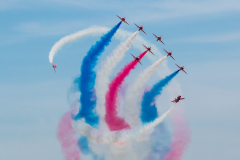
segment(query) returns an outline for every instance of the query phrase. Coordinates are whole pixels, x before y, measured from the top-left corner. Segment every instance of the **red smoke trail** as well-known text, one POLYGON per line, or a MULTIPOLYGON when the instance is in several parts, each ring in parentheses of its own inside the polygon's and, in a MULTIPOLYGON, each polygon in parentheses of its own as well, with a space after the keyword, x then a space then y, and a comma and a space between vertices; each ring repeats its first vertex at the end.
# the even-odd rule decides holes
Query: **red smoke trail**
POLYGON ((175 109, 175 113, 174 111, 172 116, 171 116, 173 124, 173 136, 171 148, 169 152, 166 155, 163 160, 180 160, 182 156, 188 145, 191 141, 190 137, 191 133, 190 129, 189 128, 188 123, 183 113, 182 114, 180 110, 176 111, 175 109))
MULTIPOLYGON (((135 68, 138 62, 134 60, 133 61, 126 65, 125 66, 117 75, 111 82, 109 85, 109 89, 106 95, 106 103, 105 101, 106 111, 105 120, 108 125, 110 130, 113 131, 120 130, 126 128, 130 128, 129 124, 127 124, 123 118, 119 117, 118 118, 117 108, 118 92, 125 78, 129 75, 131 70, 135 68)), ((141 60, 143 56, 148 52, 146 51, 139 55, 139 61, 141 60)))
POLYGON ((63 115, 58 125, 58 129, 57 134, 58 139, 61 144, 61 149, 64 155, 65 159, 66 160, 80 160, 80 152, 78 147, 77 146, 77 140, 75 137, 76 133, 72 127, 71 122, 72 120, 71 115, 72 111, 70 108, 70 111, 69 111, 63 115))

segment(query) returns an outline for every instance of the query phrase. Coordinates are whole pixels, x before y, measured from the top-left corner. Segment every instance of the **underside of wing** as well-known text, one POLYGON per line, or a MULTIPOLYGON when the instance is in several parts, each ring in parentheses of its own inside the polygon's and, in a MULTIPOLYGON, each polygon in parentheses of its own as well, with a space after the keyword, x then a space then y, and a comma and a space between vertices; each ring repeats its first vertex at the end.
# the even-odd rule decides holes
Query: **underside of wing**
POLYGON ((158 38, 154 33, 153 35, 157 38, 158 38))
POLYGON ((133 23, 139 28, 140 28, 137 24, 133 23))
POLYGON ((135 59, 136 57, 135 56, 131 54, 135 59))
POLYGON ((124 22, 129 25, 125 20, 124 22))
POLYGON ((117 15, 116 16, 121 19, 123 19, 117 15))
POLYGON ((181 67, 176 64, 174 65, 178 66, 179 68, 181 67))

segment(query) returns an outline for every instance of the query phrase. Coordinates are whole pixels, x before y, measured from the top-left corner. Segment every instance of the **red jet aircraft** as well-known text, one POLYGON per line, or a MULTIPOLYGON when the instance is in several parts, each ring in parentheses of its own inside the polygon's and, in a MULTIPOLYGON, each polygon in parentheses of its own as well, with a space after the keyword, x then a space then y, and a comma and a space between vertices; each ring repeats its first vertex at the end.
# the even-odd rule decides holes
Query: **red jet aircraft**
POLYGON ((173 58, 175 60, 172 56, 172 52, 169 52, 164 49, 163 49, 168 55, 169 56, 173 58))
POLYGON ((143 26, 140 26, 140 28, 137 24, 133 23, 139 28, 139 31, 141 31, 145 33, 146 34, 143 30, 143 26))
POLYGON ((129 25, 125 20, 125 17, 122 18, 117 15, 116 16, 120 18, 122 22, 124 22, 129 25))
POLYGON ((177 103, 181 100, 185 99, 186 98, 181 98, 181 95, 180 95, 172 101, 171 102, 177 103))
POLYGON ((152 51, 151 52, 151 47, 147 47, 144 45, 143 45, 147 50, 148 51, 150 52, 154 55, 152 51))
POLYGON ((184 66, 181 67, 176 64, 180 69, 178 70, 181 70, 187 74, 184 70, 184 66))
POLYGON ((55 73, 57 71, 55 70, 57 66, 57 65, 52 63, 55 73))
POLYGON ((135 60, 136 61, 140 63, 142 65, 139 59, 139 57, 135 57, 135 56, 131 54, 134 58, 135 60))
POLYGON ((159 36, 159 37, 154 34, 153 35, 158 39, 155 41, 160 41, 161 42, 165 45, 162 41, 161 38, 163 37, 159 36))

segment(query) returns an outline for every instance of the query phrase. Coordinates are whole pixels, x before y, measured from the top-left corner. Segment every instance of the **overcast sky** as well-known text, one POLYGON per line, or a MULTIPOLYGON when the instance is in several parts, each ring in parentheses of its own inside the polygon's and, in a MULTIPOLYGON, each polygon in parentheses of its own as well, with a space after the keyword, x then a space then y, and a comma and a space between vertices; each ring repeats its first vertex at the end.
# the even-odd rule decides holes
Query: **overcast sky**
MULTIPOLYGON (((53 60, 58 64, 56 75, 48 61, 48 54, 54 43, 64 36, 94 25, 112 27, 120 21, 115 15, 124 16, 130 25, 121 24, 121 28, 130 32, 136 32, 135 23, 143 26, 147 35, 140 34, 147 40, 158 46, 160 51, 164 48, 172 52, 176 62, 168 58, 167 63, 172 72, 176 70, 175 62, 180 65, 184 65, 188 75, 181 73, 175 78, 181 86, 186 110, 186 114, 192 133, 192 141, 184 155, 182 160, 214 160, 239 159, 240 155, 240 129, 239 125, 240 101, 240 71, 240 0, 205 0, 201 1, 179 0, 146 1, 140 0, 125 0, 121 1, 103 0, 37 0, 33 1, 27 0, 1 0, 0 11, 0 125, 0 158, 6 160, 24 160, 29 159, 40 160, 62 159, 61 149, 56 137, 56 130, 60 117, 70 108, 67 99, 67 94, 73 79, 78 75, 81 62, 84 55, 99 37, 86 37, 76 42, 66 45, 53 60), (165 46, 156 41, 152 34, 161 35, 165 46)), ((120 42, 115 39, 107 49, 105 55, 111 51, 120 42)), ((150 65, 151 61, 143 60, 145 67, 150 65)), ((126 56, 125 61, 130 61, 130 56, 126 56)), ((137 49, 131 52, 137 54, 137 49)), ((145 69, 141 65, 138 69, 145 69)))

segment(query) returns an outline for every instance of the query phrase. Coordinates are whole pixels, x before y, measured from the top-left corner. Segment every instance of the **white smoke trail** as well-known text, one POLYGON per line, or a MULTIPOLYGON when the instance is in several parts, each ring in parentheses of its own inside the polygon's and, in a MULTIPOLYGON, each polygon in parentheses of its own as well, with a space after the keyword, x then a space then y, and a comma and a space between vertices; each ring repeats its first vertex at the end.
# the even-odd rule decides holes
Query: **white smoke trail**
POLYGON ((142 134, 152 129, 157 125, 163 121, 171 112, 173 110, 174 106, 173 105, 170 109, 161 116, 157 118, 152 122, 145 124, 142 126, 135 127, 134 129, 127 129, 116 131, 105 131, 99 130, 85 123, 84 120, 73 121, 72 125, 76 132, 80 133, 84 135, 89 139, 95 142, 105 144, 118 143, 125 142, 130 139, 142 134))
POLYGON ((100 127, 106 129, 107 129, 107 127, 104 119, 105 113, 105 96, 108 89, 108 86, 110 82, 109 76, 111 75, 114 69, 118 64, 124 57, 125 56, 125 52, 129 49, 132 43, 136 37, 138 35, 139 31, 137 31, 131 35, 126 41, 121 43, 110 55, 106 57, 106 60, 102 61, 102 62, 99 69, 98 68, 95 86, 97 99, 97 103, 96 110, 100 118, 100 127))
POLYGON ((163 56, 165 57, 161 58, 158 60, 156 62, 146 69, 138 76, 136 78, 133 82, 133 84, 128 87, 126 91, 125 99, 123 107, 124 116, 125 120, 131 127, 131 128, 137 126, 140 121, 139 115, 140 115, 141 108, 141 104, 140 104, 142 99, 141 96, 142 92, 144 89, 145 85, 150 78, 151 76, 158 68, 167 57, 168 56, 163 56))
POLYGON ((84 30, 82 30, 78 32, 71 34, 62 38, 57 42, 54 45, 51 49, 49 53, 49 61, 52 65, 53 61, 53 58, 56 54, 58 50, 59 50, 66 44, 70 42, 72 42, 82 37, 87 35, 91 35, 95 36, 99 34, 106 33, 109 29, 110 28, 102 27, 92 27, 88 28, 84 30))

